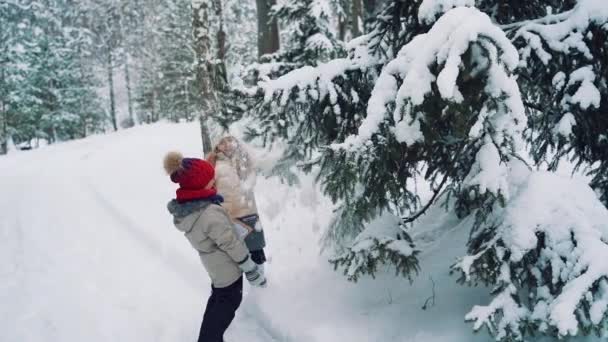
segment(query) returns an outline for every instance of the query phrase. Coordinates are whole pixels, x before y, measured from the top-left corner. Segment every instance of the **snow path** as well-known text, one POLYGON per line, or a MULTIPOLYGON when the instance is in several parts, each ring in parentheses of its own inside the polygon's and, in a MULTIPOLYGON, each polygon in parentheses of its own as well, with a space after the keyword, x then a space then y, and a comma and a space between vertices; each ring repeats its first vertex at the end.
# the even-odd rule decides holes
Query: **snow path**
MULTIPOLYGON (((193 156, 199 155, 198 125, 194 124, 156 124, 1 157, 0 164, 0 341, 47 341, 51 342, 92 341, 195 341, 210 287, 209 281, 196 255, 186 240, 173 226, 164 205, 173 195, 174 187, 163 173, 160 163, 165 151, 176 149, 193 156)), ((427 228, 415 236, 426 246, 421 261, 423 272, 412 285, 389 274, 381 275, 375 280, 365 279, 354 285, 332 270, 325 258, 319 255, 319 230, 329 220, 332 205, 316 193, 311 179, 304 178, 302 187, 290 188, 274 179, 259 179, 256 190, 263 223, 268 236, 269 288, 261 290, 245 287, 245 299, 226 337, 227 342, 358 342, 373 341, 428 342, 483 342, 492 340, 484 333, 474 334, 463 318, 473 305, 486 302, 486 290, 460 286, 449 274, 449 267, 462 252, 468 232, 459 229, 441 212, 429 213, 427 228), (431 277, 436 285, 436 304, 427 310, 420 309, 431 294, 431 277)))

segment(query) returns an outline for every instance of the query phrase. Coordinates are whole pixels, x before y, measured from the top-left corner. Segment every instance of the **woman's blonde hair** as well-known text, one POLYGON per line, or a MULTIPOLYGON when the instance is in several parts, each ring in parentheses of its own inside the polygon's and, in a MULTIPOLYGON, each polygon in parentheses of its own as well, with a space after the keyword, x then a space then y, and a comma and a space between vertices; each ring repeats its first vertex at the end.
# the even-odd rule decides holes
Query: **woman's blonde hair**
POLYGON ((243 179, 247 178, 248 175, 252 169, 253 165, 252 159, 246 149, 240 141, 233 136, 229 135, 221 138, 215 146, 212 153, 208 156, 208 161, 214 165, 215 165, 218 154, 222 153, 226 157, 233 161, 239 178, 243 179), (227 155, 217 147, 224 143, 235 143, 234 151, 231 155, 227 155))

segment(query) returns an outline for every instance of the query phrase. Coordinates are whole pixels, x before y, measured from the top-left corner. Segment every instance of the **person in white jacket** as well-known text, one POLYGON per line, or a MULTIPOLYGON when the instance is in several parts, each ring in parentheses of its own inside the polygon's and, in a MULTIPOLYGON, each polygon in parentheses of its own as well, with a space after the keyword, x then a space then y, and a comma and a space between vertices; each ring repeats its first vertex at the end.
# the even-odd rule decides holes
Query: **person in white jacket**
POLYGON ((251 254, 252 260, 259 265, 263 265, 266 261, 266 256, 264 250, 266 243, 263 229, 260 223, 254 193, 254 189, 256 176, 253 161, 245 146, 232 136, 223 137, 206 159, 215 166, 216 174, 216 186, 219 194, 224 197, 224 203, 222 204, 235 224, 242 229, 244 240, 251 254))
POLYGON ((221 204, 222 200, 214 186, 214 167, 206 161, 194 158, 184 158, 180 153, 172 152, 166 155, 163 165, 171 180, 180 185, 176 192, 176 197, 169 202, 167 208, 173 216, 176 228, 182 232, 199 255, 202 263, 212 281, 211 295, 208 299, 199 334, 198 342, 222 342, 224 333, 231 323, 241 302, 243 284, 242 273, 253 286, 265 287, 266 282, 265 277, 250 255, 248 249, 235 233, 232 222, 221 204))

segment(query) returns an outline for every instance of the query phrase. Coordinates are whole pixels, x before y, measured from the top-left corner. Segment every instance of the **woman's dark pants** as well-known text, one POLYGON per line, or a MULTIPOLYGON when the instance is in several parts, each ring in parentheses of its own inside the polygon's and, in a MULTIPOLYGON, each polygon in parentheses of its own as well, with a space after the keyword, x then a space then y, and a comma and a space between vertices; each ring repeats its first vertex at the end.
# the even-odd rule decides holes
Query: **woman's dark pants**
POLYGON ((241 276, 237 281, 225 288, 216 288, 212 286, 212 293, 208 300, 199 335, 198 342, 223 342, 223 336, 235 316, 236 311, 240 305, 242 298, 243 280, 241 276))

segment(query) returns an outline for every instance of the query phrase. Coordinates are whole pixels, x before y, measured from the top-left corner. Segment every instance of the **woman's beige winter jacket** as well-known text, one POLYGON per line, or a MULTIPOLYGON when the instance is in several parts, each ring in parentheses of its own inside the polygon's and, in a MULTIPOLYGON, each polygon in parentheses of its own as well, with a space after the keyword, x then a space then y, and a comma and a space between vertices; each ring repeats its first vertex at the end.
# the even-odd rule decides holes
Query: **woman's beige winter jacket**
POLYGON ((253 190, 255 175, 250 165, 237 165, 238 161, 234 158, 230 158, 221 153, 217 153, 215 166, 216 170, 216 186, 219 194, 223 195, 224 201, 222 205, 233 219, 234 219, 258 213, 253 190), (242 168, 242 176, 239 176, 237 169, 242 168))
POLYGON ((233 224, 225 211, 221 206, 205 201, 195 201, 181 204, 174 200, 169 203, 168 208, 173 215, 176 227, 183 232, 193 247, 197 250, 201 260, 211 279, 214 287, 221 288, 229 286, 241 277, 242 272, 238 265, 249 258, 249 251, 233 230, 233 224))

